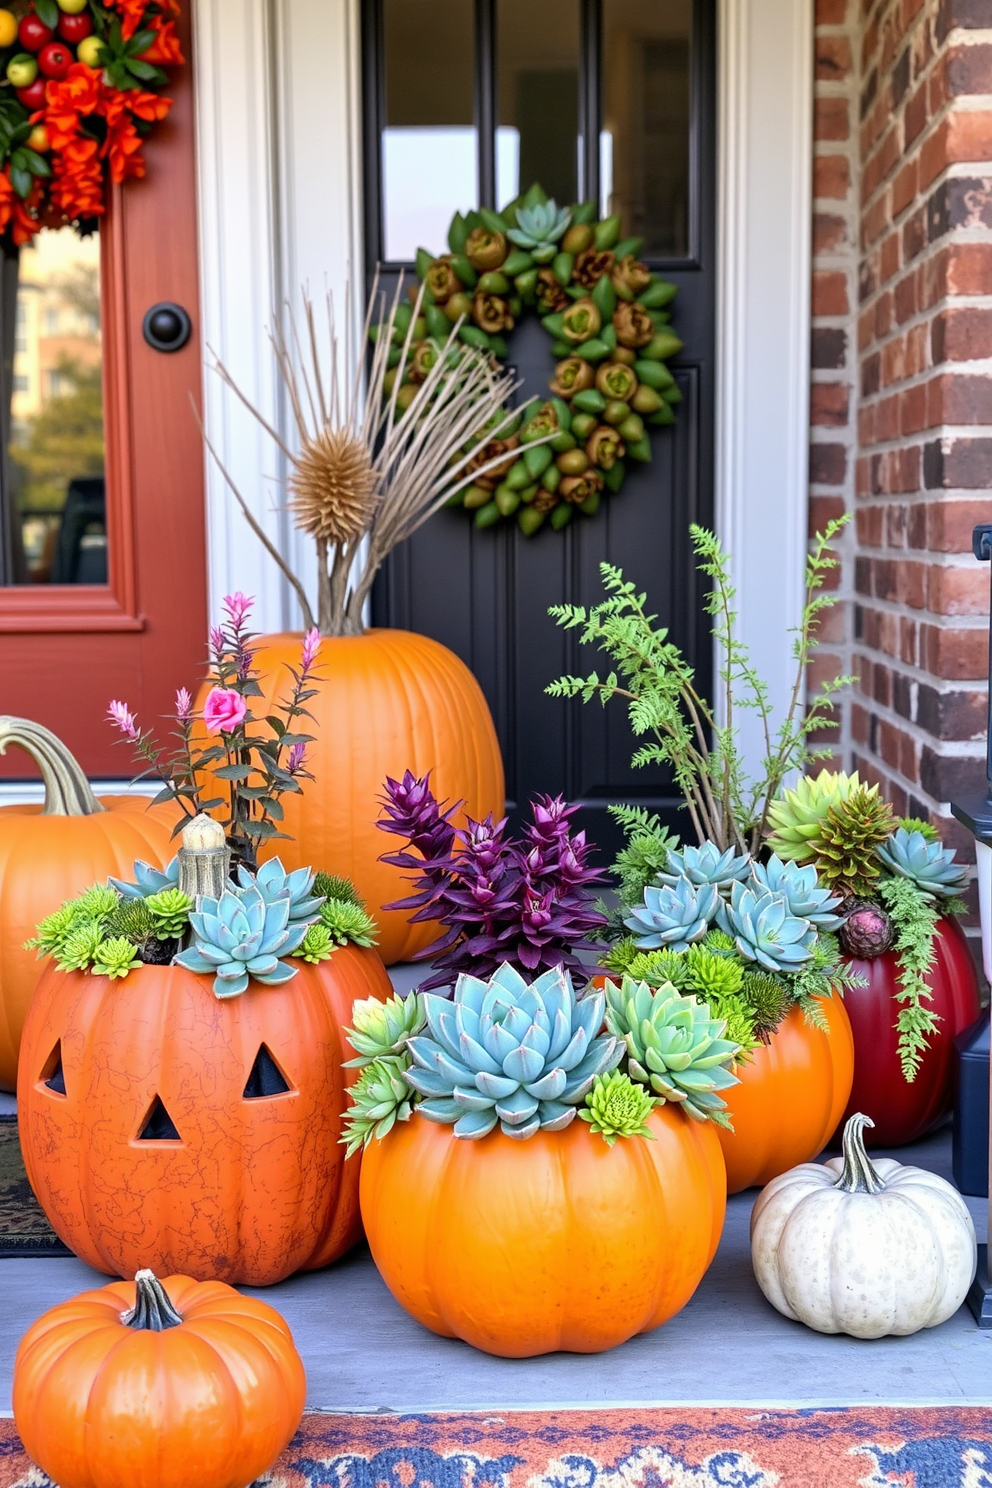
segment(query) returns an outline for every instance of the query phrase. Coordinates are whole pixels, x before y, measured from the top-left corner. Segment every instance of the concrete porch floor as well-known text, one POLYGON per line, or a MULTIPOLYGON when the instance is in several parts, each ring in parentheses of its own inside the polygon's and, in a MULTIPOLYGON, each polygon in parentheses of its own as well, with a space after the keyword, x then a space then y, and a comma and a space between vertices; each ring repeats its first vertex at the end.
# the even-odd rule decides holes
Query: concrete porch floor
MULTIPOLYGON (((780 1316, 766 1303, 754 1279, 749 1256, 748 1222, 757 1189, 731 1198, 718 1255, 687 1307, 667 1324, 604 1355, 551 1355, 529 1360, 503 1360, 480 1353, 460 1342, 436 1337, 411 1320, 391 1298, 364 1246, 327 1271, 299 1275, 257 1294, 279 1309, 289 1322, 307 1369, 309 1409, 331 1411, 399 1411, 690 1403, 813 1406, 855 1404, 992 1404, 992 1332, 980 1333, 966 1306, 943 1326, 911 1336, 867 1342, 817 1334, 780 1316)), ((41 1312, 81 1290, 106 1284, 107 1279, 74 1259, 0 1259, 0 1413, 10 1412, 12 1360, 23 1331, 41 1312)), ((924 1142, 891 1154, 950 1178, 950 1130, 946 1128, 924 1142)), ((980 1242, 986 1238, 986 1201, 968 1200, 980 1242)), ((424 975, 420 967, 391 969, 403 990, 424 975)))

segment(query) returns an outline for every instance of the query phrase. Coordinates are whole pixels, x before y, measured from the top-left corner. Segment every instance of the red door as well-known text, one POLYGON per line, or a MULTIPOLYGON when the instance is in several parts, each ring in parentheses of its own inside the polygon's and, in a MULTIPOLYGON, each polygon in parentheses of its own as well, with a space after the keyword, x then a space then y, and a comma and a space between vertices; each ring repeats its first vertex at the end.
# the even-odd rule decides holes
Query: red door
MULTIPOLYGON (((100 228, 99 250, 90 249, 94 289, 99 265, 99 353, 102 357, 103 471, 93 476, 102 452, 74 445, 80 480, 51 479, 44 452, 58 445, 58 411, 65 408, 67 428, 80 412, 79 390, 87 383, 85 340, 70 303, 65 324, 53 284, 71 300, 72 275, 85 280, 86 259, 32 285, 21 260, 11 439, 25 462, 21 505, 16 515, 19 554, 0 587, 0 711, 41 722, 61 737, 91 776, 128 775, 132 762, 104 720, 110 698, 125 699, 147 726, 169 712, 177 684, 193 685, 205 651, 206 577, 202 447, 190 400, 201 403, 192 68, 188 5, 179 26, 187 63, 172 76, 173 109, 145 143, 147 176, 115 190, 100 228), (191 317, 193 334, 180 350, 155 350, 142 335, 145 312, 163 301, 183 307, 191 317), (86 501, 98 491, 102 520, 87 522, 86 501), (46 402, 32 401, 31 380, 37 370, 46 402), (70 531, 70 504, 79 519, 70 531), (27 412, 18 419, 18 398, 27 412)), ((32 774, 27 758, 10 756, 0 767, 7 776, 32 774)), ((100 378, 94 373, 93 398, 98 397, 100 378)))

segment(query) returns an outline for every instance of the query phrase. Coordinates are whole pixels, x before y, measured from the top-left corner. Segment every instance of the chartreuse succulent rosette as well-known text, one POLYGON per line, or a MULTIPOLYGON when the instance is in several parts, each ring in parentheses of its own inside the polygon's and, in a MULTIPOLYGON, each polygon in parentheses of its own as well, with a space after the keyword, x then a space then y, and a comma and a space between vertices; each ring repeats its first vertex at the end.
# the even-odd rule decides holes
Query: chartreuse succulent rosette
POLYGON ((395 318, 385 393, 391 396, 397 376, 396 407, 401 416, 446 348, 455 326, 458 341, 502 361, 508 356, 506 336, 528 310, 537 313, 550 336, 556 362, 548 400, 528 403, 509 425, 503 412, 472 434, 465 446, 479 474, 451 500, 471 511, 479 528, 513 518, 528 536, 548 521, 559 530, 576 515, 595 516, 604 495, 620 491, 628 460, 644 462, 652 458, 648 427, 673 424, 682 395, 666 363, 684 344, 670 327, 670 305, 678 291, 640 260, 644 238, 621 238, 620 216, 597 219, 593 201, 560 206, 536 184, 498 213, 485 208, 454 216, 448 232, 448 252, 437 256, 422 248, 415 259, 419 285, 395 318))
POLYGON ((953 850, 942 847, 932 823, 914 818, 897 818, 876 787, 863 783, 856 772, 850 775, 823 770, 814 778, 803 778, 770 806, 768 845, 793 864, 805 864, 843 898, 846 918, 839 937, 844 951, 855 958, 872 959, 893 948, 900 966, 901 1004, 896 1020, 903 1071, 908 1081, 913 1079, 936 1026, 925 978, 935 961, 934 936, 940 918, 964 910, 959 897, 967 883, 967 868, 956 862, 953 850))
POLYGON ((77 970, 118 979, 146 964, 175 964, 212 977, 214 994, 223 999, 244 993, 252 981, 268 987, 282 984, 297 974, 293 958, 315 964, 330 958, 336 948, 347 943, 368 946, 375 944, 375 927, 349 882, 304 868, 287 873, 278 859, 269 860, 254 873, 240 865, 236 879, 229 879, 219 897, 201 896, 197 903, 179 887, 180 866, 178 855, 163 871, 136 861, 133 882, 114 879, 94 886, 47 917, 27 945, 65 971, 77 970))
POLYGON ((728 1123, 720 1092, 736 1082, 729 1067, 741 1050, 706 1004, 668 984, 656 989, 630 979, 577 997, 568 972, 559 966, 529 982, 506 963, 486 981, 462 973, 450 1000, 428 993, 356 1003, 349 1038, 358 1056, 351 1064, 361 1068, 344 1139, 352 1153, 418 1111, 424 1118, 450 1126, 457 1138, 480 1139, 497 1129, 514 1140, 526 1140, 540 1131, 561 1132, 578 1116, 611 1147, 620 1137, 652 1137, 646 1121, 655 1106, 672 1102, 693 1119, 728 1123))

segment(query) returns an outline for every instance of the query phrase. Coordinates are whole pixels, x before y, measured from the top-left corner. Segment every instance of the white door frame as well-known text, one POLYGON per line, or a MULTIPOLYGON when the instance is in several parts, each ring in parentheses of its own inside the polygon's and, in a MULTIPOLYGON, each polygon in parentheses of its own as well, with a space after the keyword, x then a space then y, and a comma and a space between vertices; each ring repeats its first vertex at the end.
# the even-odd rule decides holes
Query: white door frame
MULTIPOLYGON (((813 0, 719 0, 717 529, 732 555, 741 626, 776 706, 783 707, 791 685, 791 630, 799 620, 807 517, 813 0)), ((317 296, 329 284, 341 305, 349 270, 362 281, 360 33, 358 0, 195 0, 203 339, 243 382, 271 420, 283 423, 263 329, 281 301, 295 302, 302 282, 317 296)), ((295 600, 243 521, 211 461, 206 462, 211 612, 234 587, 257 594, 262 629, 299 628, 295 600)), ((204 375, 207 429, 261 523, 312 579, 309 545, 290 529, 272 478, 280 472, 270 444, 208 369, 204 375)))

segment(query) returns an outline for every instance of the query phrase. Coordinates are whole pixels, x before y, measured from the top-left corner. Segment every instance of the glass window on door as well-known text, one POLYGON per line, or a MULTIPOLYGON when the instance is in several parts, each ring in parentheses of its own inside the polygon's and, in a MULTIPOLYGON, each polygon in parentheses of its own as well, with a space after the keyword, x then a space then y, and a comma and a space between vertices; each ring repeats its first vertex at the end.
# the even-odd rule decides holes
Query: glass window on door
POLYGON ((453 211, 484 205, 504 206, 536 180, 560 203, 593 198, 603 214, 620 213, 623 235, 645 237, 645 256, 654 263, 691 264, 697 253, 698 182, 694 179, 697 93, 693 85, 695 0, 490 0, 366 0, 367 178, 369 260, 398 265, 413 261, 418 246, 440 252, 453 211))
POLYGON ((0 379, 0 413, 5 445, 0 484, 0 582, 9 585, 104 585, 107 581, 107 539, 104 467, 103 368, 100 302, 100 246, 98 233, 84 238, 70 228, 42 230, 31 243, 3 261, 3 300, 0 324, 3 340, 3 375, 0 379))

